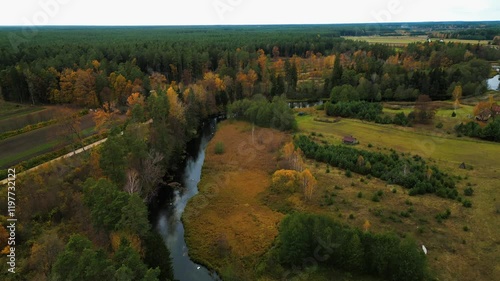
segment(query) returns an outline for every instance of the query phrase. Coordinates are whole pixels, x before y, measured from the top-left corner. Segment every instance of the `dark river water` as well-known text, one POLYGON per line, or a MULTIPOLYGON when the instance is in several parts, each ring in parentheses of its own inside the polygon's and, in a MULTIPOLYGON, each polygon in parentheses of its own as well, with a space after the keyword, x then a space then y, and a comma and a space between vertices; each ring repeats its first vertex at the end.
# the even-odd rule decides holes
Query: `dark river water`
POLYGON ((216 121, 215 120, 204 125, 201 138, 190 143, 190 150, 183 173, 179 179, 182 187, 166 195, 166 199, 162 199, 158 211, 152 223, 154 227, 160 234, 163 238, 171 253, 175 279, 182 281, 203 281, 220 280, 216 274, 212 273, 204 267, 193 262, 189 257, 189 252, 184 239, 184 228, 181 219, 182 214, 189 199, 199 192, 197 186, 200 180, 201 172, 205 157, 205 148, 215 132, 216 121))

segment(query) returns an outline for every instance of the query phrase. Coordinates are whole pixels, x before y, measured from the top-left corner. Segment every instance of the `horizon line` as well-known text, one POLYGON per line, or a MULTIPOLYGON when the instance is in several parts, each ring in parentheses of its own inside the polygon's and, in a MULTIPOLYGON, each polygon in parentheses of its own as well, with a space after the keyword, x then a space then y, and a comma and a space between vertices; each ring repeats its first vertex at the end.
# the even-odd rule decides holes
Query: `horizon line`
POLYGON ((138 25, 132 24, 129 25, 125 24, 74 24, 59 24, 37 25, 0 25, 0 28, 9 27, 21 27, 19 28, 28 27, 198 27, 231 26, 317 26, 321 25, 325 26, 332 25, 374 25, 378 24, 382 25, 397 24, 421 24, 430 23, 434 24, 445 23, 500 23, 500 20, 439 20, 435 21, 414 21, 402 22, 398 21, 392 22, 357 22, 335 23, 235 23, 213 24, 167 24, 163 25, 159 24, 142 24, 138 25))

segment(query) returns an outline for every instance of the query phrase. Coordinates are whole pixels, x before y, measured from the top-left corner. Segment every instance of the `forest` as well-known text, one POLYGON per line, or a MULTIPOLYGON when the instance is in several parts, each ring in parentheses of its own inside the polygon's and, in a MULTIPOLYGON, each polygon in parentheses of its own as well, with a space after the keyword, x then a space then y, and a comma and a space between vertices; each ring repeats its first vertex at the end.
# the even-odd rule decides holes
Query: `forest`
MULTIPOLYGON (((340 36, 383 34, 393 36, 402 26, 389 24, 370 30, 358 25, 340 25, 211 27, 39 27, 30 34, 19 28, 0 28, 0 101, 33 106, 59 106, 92 113, 96 136, 108 139, 96 149, 65 161, 62 165, 44 164, 32 176, 20 177, 17 182, 24 187, 18 193, 20 224, 17 238, 20 245, 18 274, 13 280, 173 280, 173 270, 168 249, 149 223, 149 209, 157 203, 158 192, 181 171, 190 141, 199 137, 201 125, 210 118, 224 116, 291 133, 298 131, 298 124, 288 102, 296 100, 326 100, 325 109, 327 115, 409 126, 429 119, 426 112, 416 110, 411 116, 399 113, 392 117, 383 114, 382 102, 414 102, 419 99, 442 101, 452 99, 460 86, 462 98, 477 97, 487 92, 485 80, 491 75, 491 61, 499 61, 498 26, 493 23, 482 28, 471 23, 458 26, 454 32, 434 34, 441 36, 491 40, 490 44, 427 42, 398 47, 345 39, 340 36), (471 33, 471 26, 479 29, 471 33)), ((312 229, 330 229, 331 233, 318 233, 325 239, 334 234, 341 238, 342 251, 328 259, 328 264, 347 271, 358 271, 391 280, 422 280, 426 275, 426 261, 411 239, 401 239, 392 234, 375 234, 339 225, 329 218, 305 214, 291 214, 284 219, 272 255, 285 267, 293 265, 318 245, 307 232, 312 229), (384 250, 378 257, 373 253, 384 250)), ((320 145, 317 139, 299 135, 293 140, 308 159, 405 187, 410 195, 433 193, 445 198, 457 199, 458 193, 453 176, 419 156, 392 151, 387 154, 328 144, 320 145)), ((458 125, 455 131, 464 135, 498 141, 499 118, 485 126, 466 124, 458 125)), ((423 23, 405 28, 415 35, 423 34, 427 25, 423 23)), ((0 245, 4 245, 9 237, 5 227, 0 226, 0 245)), ((33 126, 30 130, 52 125, 57 120, 33 126)), ((23 133, 23 129, 5 135, 6 139, 23 133)), ((7 278, 4 261, 0 279, 7 278)), ((3 212, 0 221, 5 226, 7 217, 3 212)), ((20 172, 28 167, 19 164, 15 167, 20 172)), ((81 115, 70 119, 80 123, 81 115)), ((87 144, 80 135, 78 143, 87 144)), ((36 163, 50 160, 42 157, 36 163)))
POLYGON ((483 82, 490 73, 489 61, 497 60, 500 56, 499 48, 470 44, 430 42, 409 44, 406 48, 396 50, 390 46, 343 39, 337 35, 339 27, 325 26, 285 26, 286 33, 272 26, 263 28, 249 27, 221 27, 212 29, 204 27, 156 27, 144 32, 139 27, 86 29, 81 27, 40 28, 35 35, 27 39, 18 30, 0 29, 0 83, 4 100, 31 103, 72 104, 87 107, 98 107, 110 102, 118 108, 125 106, 127 97, 131 94, 137 92, 147 95, 161 83, 170 84, 174 82, 179 86, 178 93, 203 82, 206 89, 219 106, 258 93, 270 97, 285 94, 290 99, 309 99, 328 98, 335 87, 354 87, 350 90, 362 100, 377 101, 414 101, 419 94, 428 94, 434 101, 450 98, 456 83, 462 84, 464 97, 483 93, 486 89, 483 82))

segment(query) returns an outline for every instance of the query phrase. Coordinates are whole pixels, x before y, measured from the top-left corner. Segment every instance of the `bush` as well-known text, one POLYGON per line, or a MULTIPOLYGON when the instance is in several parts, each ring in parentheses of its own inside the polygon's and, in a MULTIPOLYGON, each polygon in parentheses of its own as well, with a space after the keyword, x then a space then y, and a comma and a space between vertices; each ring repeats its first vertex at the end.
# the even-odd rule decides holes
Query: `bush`
POLYGON ((463 200, 462 205, 463 203, 463 206, 467 208, 471 208, 472 206, 472 202, 469 200, 463 200))
POLYGON ((375 202, 380 202, 380 197, 376 194, 374 194, 372 198, 372 201, 375 202))
POLYGON ((346 177, 351 178, 352 176, 352 172, 349 170, 347 170, 345 174, 346 177))
POLYGON ((400 214, 401 216, 406 218, 410 217, 410 213, 406 211, 402 211, 400 214))
POLYGON ((362 192, 359 192, 357 195, 358 198, 362 198, 363 196, 362 192))
POLYGON ((469 187, 464 190, 464 195, 467 196, 472 196, 474 192, 473 188, 471 187, 469 187))
POLYGON ((464 226, 463 229, 463 231, 468 232, 470 230, 468 226, 464 226))
POLYGON ((220 155, 224 153, 225 151, 224 143, 222 142, 217 142, 215 146, 215 154, 216 154, 220 155))
POLYGON ((440 222, 445 219, 448 219, 450 217, 451 213, 451 212, 448 208, 445 212, 437 214, 435 218, 440 222))
POLYGON ((456 117, 457 115, 455 111, 454 111, 451 116, 452 117, 456 117))
POLYGON ((444 126, 442 122, 439 122, 435 127, 439 129, 443 128, 443 126, 444 126))

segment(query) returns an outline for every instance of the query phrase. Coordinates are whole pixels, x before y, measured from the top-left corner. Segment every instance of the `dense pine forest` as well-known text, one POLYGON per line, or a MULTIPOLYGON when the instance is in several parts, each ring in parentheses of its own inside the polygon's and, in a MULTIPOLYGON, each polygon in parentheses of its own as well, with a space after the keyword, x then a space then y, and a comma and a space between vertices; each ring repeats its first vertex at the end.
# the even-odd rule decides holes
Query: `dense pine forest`
MULTIPOLYGON (((3 29, 0 34, 2 48, 0 52, 0 81, 4 100, 35 103, 71 103, 83 106, 98 107, 107 102, 114 102, 118 106, 124 106, 129 95, 136 92, 146 95, 157 88, 159 83, 176 84, 179 92, 204 82, 206 90, 216 97, 216 106, 258 93, 270 96, 285 94, 291 99, 306 99, 329 98, 332 88, 344 85, 351 85, 362 100, 378 101, 401 100, 414 101, 419 94, 428 94, 434 101, 450 98, 455 85, 461 83, 464 96, 476 95, 486 91, 483 82, 490 70, 488 62, 500 58, 500 50, 490 45, 483 45, 435 42, 410 44, 404 48, 394 48, 386 45, 347 40, 340 37, 344 29, 356 30, 360 27, 321 26, 253 27, 162 27, 150 28, 146 31, 138 27, 122 28, 102 28, 89 29, 78 27, 39 28, 33 31, 3 29), (213 85, 217 77, 221 83, 213 85)), ((492 40, 494 36, 488 35, 487 39, 492 40)))

